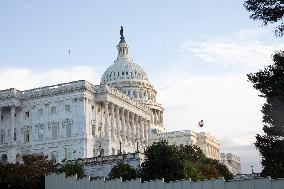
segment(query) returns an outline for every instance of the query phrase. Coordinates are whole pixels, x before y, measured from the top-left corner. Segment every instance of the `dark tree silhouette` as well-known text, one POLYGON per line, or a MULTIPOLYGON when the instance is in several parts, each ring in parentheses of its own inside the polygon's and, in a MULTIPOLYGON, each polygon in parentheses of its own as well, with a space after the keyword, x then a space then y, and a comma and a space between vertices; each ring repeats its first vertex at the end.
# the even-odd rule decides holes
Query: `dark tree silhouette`
POLYGON ((262 106, 263 120, 263 127, 264 135, 256 134, 256 141, 255 145, 259 151, 262 156, 262 164, 263 168, 262 173, 265 176, 270 176, 274 178, 284 177, 284 51, 274 53, 273 58, 274 64, 267 67, 255 73, 248 74, 248 80, 253 83, 253 87, 257 90, 261 92, 260 96, 266 98, 266 103, 262 106))
POLYGON ((122 179, 123 181, 128 180, 135 179, 137 175, 135 169, 129 165, 124 163, 119 163, 112 168, 110 173, 109 174, 109 178, 113 179, 122 177, 122 179))
POLYGON ((44 156, 40 155, 26 155, 24 156, 23 157, 23 164, 13 164, 9 163, 5 164, 0 164, 0 182, 5 183, 11 187, 9 188, 33 188, 35 189, 44 187, 44 176, 53 170, 53 166, 51 161, 47 160, 44 156))
POLYGON ((266 25, 273 23, 277 23, 278 25, 275 30, 276 37, 277 36, 282 37, 284 33, 284 24, 283 20, 284 12, 284 1, 282 0, 245 0, 244 5, 248 11, 253 13, 250 16, 251 19, 256 20, 261 20, 265 26, 266 25))

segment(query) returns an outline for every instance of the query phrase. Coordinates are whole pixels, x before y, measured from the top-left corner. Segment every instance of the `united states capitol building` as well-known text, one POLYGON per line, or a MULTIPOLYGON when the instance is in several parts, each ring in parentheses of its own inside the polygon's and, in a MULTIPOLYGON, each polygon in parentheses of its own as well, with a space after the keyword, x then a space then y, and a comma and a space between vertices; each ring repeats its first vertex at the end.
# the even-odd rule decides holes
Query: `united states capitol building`
POLYGON ((80 158, 87 158, 120 154, 132 153, 136 151, 142 151, 150 144, 161 139, 168 140, 170 144, 182 145, 191 144, 198 145, 208 157, 220 160, 220 146, 218 140, 207 133, 197 133, 189 131, 165 132, 163 117, 164 107, 156 101, 157 92, 149 80, 145 71, 130 58, 128 52, 129 47, 125 40, 122 27, 120 34, 120 41, 117 46, 118 52, 117 58, 111 66, 104 72, 99 85, 95 85, 90 82, 83 80, 21 91, 14 88, 0 91, 0 149, 1 161, 16 162, 21 161, 21 157, 26 154, 43 154, 55 163, 65 160, 72 160, 80 158))

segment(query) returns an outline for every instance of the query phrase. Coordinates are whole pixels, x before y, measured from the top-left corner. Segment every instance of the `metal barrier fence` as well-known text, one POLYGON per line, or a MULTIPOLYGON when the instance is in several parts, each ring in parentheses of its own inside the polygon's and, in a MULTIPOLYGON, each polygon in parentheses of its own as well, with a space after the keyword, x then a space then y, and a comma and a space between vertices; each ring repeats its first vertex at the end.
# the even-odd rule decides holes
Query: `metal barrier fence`
POLYGON ((61 174, 57 175, 55 174, 53 175, 47 175, 45 178, 45 188, 48 189, 284 189, 284 179, 278 179, 262 178, 242 180, 237 180, 225 182, 223 178, 206 180, 205 181, 193 182, 189 180, 182 180, 171 182, 165 182, 162 180, 157 180, 146 182, 141 182, 141 179, 137 179, 123 182, 121 179, 118 179, 106 181, 105 178, 102 178, 94 180, 90 180, 90 177, 86 177, 78 180, 76 176, 72 177, 65 177, 65 174, 61 174))

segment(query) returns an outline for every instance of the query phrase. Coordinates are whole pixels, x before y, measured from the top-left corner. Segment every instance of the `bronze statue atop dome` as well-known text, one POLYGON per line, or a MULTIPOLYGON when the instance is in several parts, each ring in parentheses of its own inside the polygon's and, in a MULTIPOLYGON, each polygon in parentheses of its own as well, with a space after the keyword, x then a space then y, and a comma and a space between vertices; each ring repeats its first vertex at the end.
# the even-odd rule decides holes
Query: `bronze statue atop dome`
POLYGON ((123 27, 121 25, 120 34, 120 43, 124 43, 125 42, 125 38, 123 34, 123 27))

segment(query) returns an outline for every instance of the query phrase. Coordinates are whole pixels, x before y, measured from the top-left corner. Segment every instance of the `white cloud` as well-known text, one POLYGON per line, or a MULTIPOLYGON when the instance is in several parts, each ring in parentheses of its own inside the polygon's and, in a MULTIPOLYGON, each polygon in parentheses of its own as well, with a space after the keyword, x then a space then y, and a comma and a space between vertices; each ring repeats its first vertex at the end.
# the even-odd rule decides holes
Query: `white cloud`
POLYGON ((0 70, 0 89, 15 88, 22 90, 43 86, 56 84, 61 83, 69 82, 75 80, 87 80, 95 84, 99 84, 99 78, 102 76, 99 74, 97 74, 97 70, 93 67, 81 66, 76 67, 46 70, 34 70, 26 68, 19 69, 15 68, 3 69, 0 70))
POLYGON ((236 66, 245 70, 251 70, 255 71, 257 66, 259 68, 262 66, 267 65, 271 63, 271 55, 277 50, 284 49, 283 39, 279 38, 276 39, 269 37, 271 35, 270 31, 257 29, 258 30, 247 30, 239 32, 212 38, 207 37, 201 41, 196 42, 196 41, 190 39, 184 44, 182 48, 182 52, 186 55, 187 58, 196 58, 210 64, 217 64, 225 66, 236 66))

